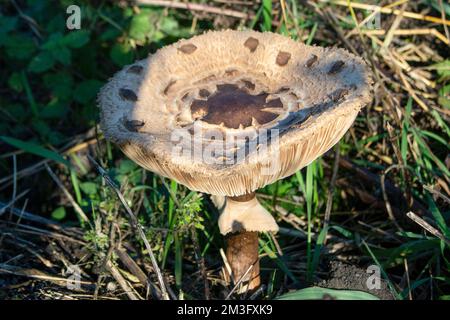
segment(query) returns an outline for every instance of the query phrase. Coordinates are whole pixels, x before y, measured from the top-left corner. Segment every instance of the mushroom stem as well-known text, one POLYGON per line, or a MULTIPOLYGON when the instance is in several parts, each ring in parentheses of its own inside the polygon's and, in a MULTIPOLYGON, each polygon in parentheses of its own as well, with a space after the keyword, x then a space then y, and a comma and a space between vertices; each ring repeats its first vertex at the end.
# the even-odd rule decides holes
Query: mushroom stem
POLYGON ((259 202, 256 197, 254 192, 234 197, 227 197, 213 196, 212 199, 221 212, 218 223, 219 224, 220 232, 224 235, 244 230, 248 231, 267 232, 271 231, 276 232, 278 231, 278 226, 274 218, 259 202))
POLYGON ((234 281, 234 285, 240 284, 236 291, 239 293, 252 292, 260 286, 260 270, 258 252, 258 232, 252 232, 243 230, 243 231, 228 234, 225 238, 227 243, 226 256, 232 272, 232 278, 234 281))
MULTIPOLYGON (((254 192, 234 197, 211 196, 213 202, 220 211, 219 223, 220 232, 225 236, 226 242, 226 257, 231 269, 231 277, 235 285, 239 284, 237 292, 242 293, 249 291, 252 292, 260 286, 260 271, 258 253, 259 244, 258 237, 258 232, 278 232, 278 226, 275 220, 272 216, 259 202, 256 197, 254 192)), ((225 271, 226 280, 230 282, 230 275, 225 271)))

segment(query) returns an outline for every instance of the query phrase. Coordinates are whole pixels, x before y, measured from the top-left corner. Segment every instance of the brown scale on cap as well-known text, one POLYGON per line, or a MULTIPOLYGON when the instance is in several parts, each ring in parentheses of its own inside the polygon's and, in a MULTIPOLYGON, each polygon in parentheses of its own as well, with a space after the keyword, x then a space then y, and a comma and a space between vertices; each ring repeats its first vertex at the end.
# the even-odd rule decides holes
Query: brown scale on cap
POLYGON ((171 80, 168 84, 163 91, 164 95, 167 95, 168 94, 170 89, 176 82, 176 80, 171 80))
POLYGON ((345 88, 342 88, 338 89, 331 94, 330 97, 333 102, 338 102, 344 98, 349 92, 349 89, 345 88))
POLYGON ((213 74, 212 74, 208 76, 199 80, 195 81, 194 84, 197 85, 207 83, 213 81, 217 79, 217 76, 213 74))
POLYGON ((185 44, 178 48, 178 50, 186 54, 192 54, 195 50, 196 52, 197 47, 195 45, 191 44, 185 44))
POLYGON ((291 90, 290 89, 290 88, 286 86, 282 86, 284 87, 280 87, 276 92, 278 94, 285 93, 291 90))
POLYGON ((130 90, 131 89, 120 88, 119 90, 119 94, 122 99, 132 101, 134 102, 138 100, 137 96, 134 91, 130 90))
POLYGON ((306 61, 305 66, 305 67, 309 68, 312 67, 315 62, 317 62, 318 58, 317 55, 313 54, 312 54, 310 58, 306 61))
POLYGON ((125 126, 127 130, 134 132, 139 132, 141 128, 145 125, 145 122, 140 120, 126 120, 128 119, 124 120, 124 126, 125 126))
POLYGON ((200 89, 199 92, 199 96, 203 98, 206 98, 210 96, 211 94, 208 90, 204 89, 200 89))
POLYGON ((259 124, 265 124, 275 119, 279 116, 271 112, 262 111, 266 108, 278 108, 282 109, 283 105, 280 99, 274 99, 266 102, 269 93, 261 93, 257 95, 252 95, 233 84, 217 85, 218 90, 206 100, 194 100, 191 105, 191 112, 194 118, 199 118, 203 121, 212 124, 220 125, 222 123, 227 127, 237 129, 242 125, 245 128, 252 125, 252 118, 255 118, 259 124))
POLYGON ((129 73, 137 74, 141 74, 143 70, 143 67, 138 65, 133 65, 129 67, 126 72, 129 73))
POLYGON ((188 92, 184 94, 181 99, 182 102, 186 102, 188 99, 190 95, 190 93, 188 92))
POLYGON ((237 76, 239 73, 240 72, 236 69, 229 69, 225 71, 225 75, 231 77, 237 76))
POLYGON ((335 74, 341 71, 343 67, 345 64, 345 62, 341 60, 337 60, 339 61, 334 62, 331 67, 329 71, 328 70, 328 74, 335 74))
POLYGON ((259 44, 259 40, 255 38, 251 37, 250 37, 244 42, 244 46, 248 48, 252 53, 256 50, 259 44))
POLYGON ((291 54, 287 52, 281 51, 277 54, 276 63, 280 66, 285 66, 289 61, 291 57, 291 54))
POLYGON ((255 84, 252 82, 248 80, 242 80, 242 82, 244 85, 244 87, 250 90, 254 90, 255 88, 255 84))

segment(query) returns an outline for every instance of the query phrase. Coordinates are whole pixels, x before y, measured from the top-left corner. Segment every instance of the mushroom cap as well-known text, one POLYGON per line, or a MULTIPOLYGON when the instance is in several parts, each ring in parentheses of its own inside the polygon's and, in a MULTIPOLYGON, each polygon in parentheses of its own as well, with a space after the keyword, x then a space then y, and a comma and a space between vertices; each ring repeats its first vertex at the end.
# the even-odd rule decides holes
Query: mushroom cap
POLYGON ((308 46, 281 35, 265 32, 227 30, 218 32, 209 32, 162 48, 154 54, 119 71, 102 89, 99 95, 99 103, 101 110, 101 127, 106 137, 119 145, 127 156, 146 169, 175 180, 193 190, 224 196, 236 196, 248 193, 294 173, 314 160, 335 145, 352 124, 360 109, 371 101, 370 88, 371 80, 364 60, 342 49, 308 46))

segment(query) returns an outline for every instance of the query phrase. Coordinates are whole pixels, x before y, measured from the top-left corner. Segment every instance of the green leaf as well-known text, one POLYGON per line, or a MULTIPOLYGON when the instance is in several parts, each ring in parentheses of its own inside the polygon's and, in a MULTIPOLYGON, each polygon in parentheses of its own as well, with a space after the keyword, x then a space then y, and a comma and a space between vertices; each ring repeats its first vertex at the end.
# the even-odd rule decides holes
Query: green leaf
POLYGON ((276 298, 275 300, 323 300, 327 299, 342 300, 380 300, 379 298, 369 293, 361 291, 353 290, 342 290, 325 288, 317 287, 311 287, 287 293, 276 298))
POLYGON ((334 226, 330 226, 330 229, 334 229, 335 230, 341 234, 345 237, 349 239, 351 239, 353 235, 352 232, 351 232, 346 229, 342 227, 337 225, 332 225, 334 226))
POLYGON ((43 107, 40 113, 40 117, 44 119, 60 119, 64 117, 68 111, 68 106, 66 102, 59 101, 59 99, 57 98, 53 98, 47 105, 43 107))
POLYGON ((51 19, 45 27, 45 29, 48 33, 48 34, 60 32, 58 31, 63 30, 66 28, 66 21, 65 16, 61 15, 63 14, 58 14, 51 18, 51 19))
POLYGON ((48 38, 46 42, 42 45, 41 49, 48 50, 57 50, 63 46, 62 42, 63 36, 60 32, 56 32, 58 33, 52 33, 48 38))
POLYGON ((96 184, 92 182, 84 182, 79 184, 81 190, 87 195, 94 195, 96 194, 98 189, 96 184))
POLYGON ((134 16, 133 17, 131 21, 129 32, 129 36, 134 39, 140 41, 145 41, 146 37, 153 31, 154 31, 154 27, 150 20, 151 16, 147 10, 143 11, 139 14, 134 16))
POLYGON ((450 60, 444 60, 444 61, 434 64, 429 67, 431 69, 436 70, 439 77, 439 81, 443 81, 449 78, 450 76, 450 60))
POLYGON ((431 194, 426 194, 426 198, 428 205, 428 207, 432 214, 439 228, 445 237, 450 238, 450 231, 447 226, 445 220, 433 199, 430 195, 431 194))
POLYGON ((160 23, 160 30, 169 35, 173 35, 176 36, 178 35, 180 31, 180 27, 178 22, 175 18, 168 16, 167 15, 160 23))
POLYGON ((58 207, 58 208, 54 210, 51 214, 51 217, 55 220, 59 220, 57 221, 63 220, 66 216, 66 212, 64 207, 58 207))
POLYGON ((91 80, 84 81, 79 84, 75 89, 73 98, 78 102, 85 104, 95 98, 103 84, 103 83, 99 81, 94 79, 89 79, 91 80))
POLYGON ((55 61, 52 55, 49 51, 43 51, 40 53, 32 59, 28 67, 29 70, 36 73, 40 73, 45 71, 53 67, 55 61))
POLYGON ((71 75, 67 72, 63 72, 49 73, 44 75, 43 79, 45 87, 51 90, 53 96, 58 98, 60 100, 66 100, 70 98, 72 93, 73 79, 71 75))
POLYGON ((99 35, 99 39, 103 41, 107 41, 112 40, 117 38, 121 35, 121 31, 117 29, 113 28, 109 28, 99 35))
POLYGON ((18 16, 7 16, 1 15, 0 18, 0 32, 2 32, 6 33, 12 31, 16 28, 16 25, 18 20, 18 16))
POLYGON ((55 152, 38 145, 32 142, 28 142, 17 139, 10 137, 4 136, 0 136, 0 140, 17 148, 36 155, 44 158, 56 161, 70 167, 70 163, 59 154, 55 152))
POLYGON ((71 31, 67 34, 64 37, 62 41, 63 44, 68 46, 72 48, 79 48, 83 46, 88 43, 90 38, 90 34, 89 31, 85 30, 77 30, 75 31, 71 31))
POLYGON ((0 15, 0 46, 2 46, 6 41, 7 37, 7 33, 8 33, 16 28, 16 26, 18 18, 16 17, 11 17, 0 15))
POLYGON ((450 99, 448 99, 444 97, 440 97, 438 98, 438 102, 443 108, 447 109, 450 109, 450 99))
POLYGON ((24 88, 23 89, 23 84, 22 82, 20 73, 16 72, 13 72, 9 78, 8 80, 8 84, 10 88, 17 92, 22 92, 24 88))
POLYGON ((11 35, 7 36, 5 40, 3 40, 4 44, 6 48, 6 52, 9 57, 13 59, 24 59, 22 60, 28 59, 32 56, 36 49, 36 47, 32 39, 26 36, 18 34, 20 35, 11 35))
POLYGON ((262 1, 263 13, 262 11, 263 19, 263 30, 266 31, 271 31, 272 27, 272 0, 264 0, 262 1))
POLYGON ((53 58, 61 63, 66 66, 70 65, 71 61, 71 51, 67 48, 63 46, 61 46, 54 50, 51 51, 53 58))
POLYGON ((110 56, 114 63, 119 66, 122 67, 133 62, 134 56, 130 46, 127 44, 116 43, 112 48, 110 52, 110 56))
POLYGON ((34 130, 38 132, 39 136, 43 139, 46 139, 50 134, 51 136, 52 132, 50 125, 47 122, 42 120, 43 119, 33 119, 31 125, 34 130))

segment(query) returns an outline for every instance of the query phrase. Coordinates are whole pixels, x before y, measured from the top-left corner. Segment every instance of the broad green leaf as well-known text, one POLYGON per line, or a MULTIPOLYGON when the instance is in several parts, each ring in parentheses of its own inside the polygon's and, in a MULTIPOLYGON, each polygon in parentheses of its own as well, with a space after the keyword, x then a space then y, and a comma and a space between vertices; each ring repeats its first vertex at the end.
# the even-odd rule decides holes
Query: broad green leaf
POLYGON ((53 98, 47 105, 42 108, 39 114, 41 118, 46 119, 60 119, 64 117, 68 111, 68 106, 67 102, 63 101, 61 101, 57 98, 53 98))
POLYGON ((4 47, 5 45, 7 55, 13 59, 28 59, 32 56, 36 49, 36 45, 30 37, 25 36, 21 34, 15 35, 8 35, 3 41, 4 47))
POLYGON ((369 293, 361 291, 353 290, 342 290, 325 288, 317 287, 311 287, 287 293, 276 298, 275 300, 327 300, 331 299, 336 300, 380 300, 379 298, 369 293))
POLYGON ((93 195, 97 193, 98 189, 98 187, 96 183, 90 182, 84 182, 79 184, 80 188, 85 194, 89 195, 93 195))
POLYGON ((134 54, 133 53, 130 46, 127 44, 116 43, 112 48, 110 52, 110 56, 114 63, 119 66, 121 67, 132 63, 134 58, 134 54))
POLYGON ((65 35, 62 41, 63 44, 68 46, 72 48, 79 48, 83 46, 88 43, 90 38, 90 34, 89 31, 85 30, 76 30, 74 31, 69 31, 69 33, 65 35))
POLYGON ((66 216, 66 212, 64 207, 58 207, 58 208, 54 210, 51 214, 51 217, 55 220, 59 220, 57 221, 63 220, 66 216))
POLYGON ((51 51, 52 55, 53 55, 54 59, 66 66, 70 65, 71 61, 71 51, 67 48, 63 46, 61 46, 56 49, 51 51))
POLYGON ((23 89, 23 84, 22 82, 20 73, 16 72, 13 72, 9 78, 8 80, 8 84, 10 88, 17 92, 22 92, 24 88, 23 89))
POLYGON ((56 33, 51 33, 47 40, 41 47, 42 49, 47 50, 57 50, 62 46, 63 46, 62 42, 63 36, 60 31, 56 33))
POLYGON ((90 101, 96 97, 103 83, 99 81, 94 79, 90 79, 82 82, 78 84, 74 91, 74 97, 73 95, 74 100, 75 100, 83 104, 84 104, 90 101))
POLYGON ((129 32, 130 37, 136 40, 140 41, 144 41, 149 34, 153 31, 154 31, 154 26, 151 20, 150 20, 152 16, 150 15, 148 11, 142 11, 141 13, 134 16, 133 17, 131 21, 129 32))
POLYGON ((61 100, 66 100, 70 98, 72 93, 73 79, 69 72, 64 72, 50 73, 46 74, 43 78, 45 87, 51 91, 53 96, 58 98, 61 100))
POLYGON ((16 28, 17 20, 18 22, 18 16, 8 16, 0 15, 0 34, 5 33, 12 31, 16 28))
POLYGON ((40 53, 32 59, 28 67, 30 71, 37 73, 40 73, 45 71, 53 67, 55 61, 50 51, 43 51, 40 53))

